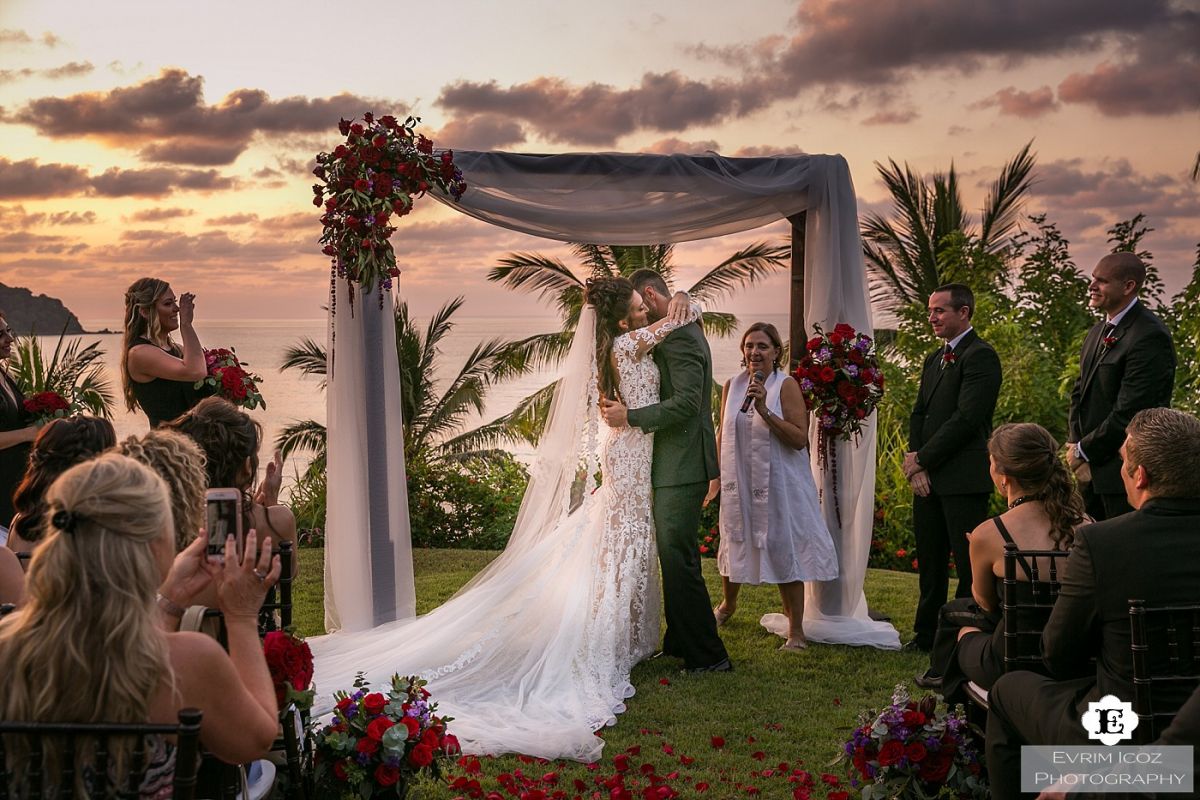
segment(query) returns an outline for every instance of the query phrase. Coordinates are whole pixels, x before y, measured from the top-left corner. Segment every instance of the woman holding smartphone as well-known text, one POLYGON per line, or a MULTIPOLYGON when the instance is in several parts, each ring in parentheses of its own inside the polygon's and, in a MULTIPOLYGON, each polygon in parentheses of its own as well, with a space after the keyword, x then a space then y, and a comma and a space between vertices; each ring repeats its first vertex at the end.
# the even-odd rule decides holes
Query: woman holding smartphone
POLYGON ((203 348, 193 327, 194 295, 186 292, 177 299, 168 282, 155 278, 142 278, 131 285, 125 293, 124 346, 121 366, 123 389, 127 407, 131 411, 144 410, 152 428, 177 417, 192 407, 204 394, 193 385, 207 376, 207 371, 203 348), (170 334, 178 329, 182 340, 182 347, 172 340, 170 334))

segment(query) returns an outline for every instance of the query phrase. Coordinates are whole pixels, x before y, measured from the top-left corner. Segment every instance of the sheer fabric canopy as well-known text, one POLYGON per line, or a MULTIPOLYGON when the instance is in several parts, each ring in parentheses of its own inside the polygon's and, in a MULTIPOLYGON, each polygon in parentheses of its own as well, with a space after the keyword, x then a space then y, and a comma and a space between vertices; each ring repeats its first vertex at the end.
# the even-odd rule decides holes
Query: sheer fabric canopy
MULTIPOLYGON (((747 231, 806 210, 804 307, 807 324, 818 323, 827 328, 844 321, 863 331, 873 330, 858 227, 855 195, 846 159, 836 155, 805 155, 734 159, 717 156, 594 154, 541 155, 455 151, 455 161, 466 177, 468 189, 459 202, 435 195, 439 201, 478 219, 527 234, 569 242, 634 245, 682 242, 747 231)), ((832 503, 832 480, 813 463, 842 568, 839 581, 810 585, 805 627, 813 640, 898 648, 898 635, 890 625, 869 620, 862 590, 873 523, 875 435, 873 420, 861 442, 837 445, 839 524, 832 503)), ((330 470, 330 503, 336 492, 359 493, 363 487, 343 485, 352 479, 330 470)), ((352 628, 369 625, 348 620, 343 612, 341 622, 352 628)), ((332 398, 338 383, 336 372, 330 381, 332 398)), ((386 424, 400 426, 399 417, 391 417, 386 424)), ((370 540, 364 531, 363 546, 370 540)))

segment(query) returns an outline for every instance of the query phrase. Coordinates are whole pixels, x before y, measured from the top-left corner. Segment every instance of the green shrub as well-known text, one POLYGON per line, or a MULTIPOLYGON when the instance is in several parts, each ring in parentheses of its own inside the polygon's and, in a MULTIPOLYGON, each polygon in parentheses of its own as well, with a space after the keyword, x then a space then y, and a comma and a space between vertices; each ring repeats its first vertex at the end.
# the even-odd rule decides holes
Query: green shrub
POLYGON ((462 462, 444 460, 431 463, 416 459, 407 464, 411 534, 413 547, 500 550, 505 547, 511 534, 528 478, 526 468, 508 453, 501 453, 489 459, 474 459, 462 462))

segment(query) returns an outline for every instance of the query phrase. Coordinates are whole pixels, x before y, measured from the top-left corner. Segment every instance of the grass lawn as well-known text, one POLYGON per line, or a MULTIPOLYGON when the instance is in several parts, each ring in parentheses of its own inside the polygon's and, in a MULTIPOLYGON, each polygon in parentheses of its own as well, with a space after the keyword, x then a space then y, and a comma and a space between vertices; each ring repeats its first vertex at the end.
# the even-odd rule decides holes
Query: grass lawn
MULTIPOLYGON (((782 641, 758 625, 761 614, 780 610, 777 589, 768 586, 743 588, 737 614, 720 632, 735 665, 735 672, 692 677, 680 674, 679 662, 662 658, 636 666, 631 680, 638 691, 616 726, 602 731, 606 742, 603 760, 592 768, 572 762, 543 763, 513 756, 481 759, 479 772, 467 774, 470 762, 454 767, 451 777, 466 776, 482 785, 478 795, 444 786, 423 788, 421 798, 487 797, 493 790, 501 797, 549 798, 554 797, 622 797, 604 783, 623 770, 632 798, 640 798, 652 775, 682 797, 725 798, 743 797, 792 798, 799 768, 811 773, 816 782, 811 797, 824 797, 831 788, 821 784, 820 773, 834 773, 846 784, 843 766, 830 766, 861 710, 886 705, 897 682, 908 681, 927 665, 926 656, 867 648, 815 645, 800 653, 777 651, 782 641), (502 787, 496 775, 515 775, 515 794, 502 787), (573 786, 576 778, 588 786, 582 794, 573 786)), ((497 554, 490 552, 455 550, 417 550, 414 555, 418 613, 425 613, 446 599, 497 554)), ((865 589, 871 609, 889 614, 906 639, 918 596, 917 575, 870 569, 865 589)), ((301 556, 305 566, 296 591, 295 621, 300 633, 307 636, 323 633, 321 550, 304 549, 301 556)), ((705 559, 704 566, 711 597, 719 599, 719 580, 714 559, 705 559)))

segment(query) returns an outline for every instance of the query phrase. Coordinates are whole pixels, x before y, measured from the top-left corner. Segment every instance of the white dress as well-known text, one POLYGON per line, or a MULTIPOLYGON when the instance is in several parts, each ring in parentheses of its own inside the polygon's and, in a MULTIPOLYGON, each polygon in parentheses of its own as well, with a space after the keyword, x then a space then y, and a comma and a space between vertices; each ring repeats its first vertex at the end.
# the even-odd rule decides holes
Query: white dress
MULTIPOLYGON (((325 714, 333 708, 332 691, 350 688, 356 672, 363 671, 373 687, 383 684, 393 673, 423 675, 440 713, 454 717, 449 728, 469 754, 516 752, 539 757, 594 761, 600 757, 604 741, 594 732, 615 719, 634 690, 628 679, 632 666, 655 651, 659 640, 660 596, 651 503, 652 435, 631 427, 614 430, 598 423, 594 398, 587 400, 586 430, 600 438, 601 485, 592 492, 587 485, 570 490, 572 511, 562 510, 552 528, 513 538, 505 552, 450 600, 427 615, 359 632, 340 632, 308 640, 315 655, 316 713, 325 714)), ((613 344, 621 394, 629 408, 658 402, 659 373, 646 351, 657 340, 646 330, 620 336, 613 344)), ((516 526, 527 512, 536 517, 539 498, 526 496, 516 526)), ((590 469, 572 459, 566 475, 592 477, 590 469)), ((545 473, 534 463, 530 487, 545 473)), ((596 389, 593 341, 591 394, 596 389)))
MULTIPOLYGON (((745 394, 749 376, 743 373, 731 379, 722 426, 720 543, 717 557, 719 574, 738 584, 780 584, 801 581, 826 581, 836 579, 839 573, 836 551, 821 508, 810 464, 808 449, 797 450, 779 441, 752 405, 747 413, 740 413, 740 400, 745 394), (755 494, 760 502, 760 513, 755 513, 755 494), (755 447, 756 440, 769 446, 755 447)), ((787 375, 777 369, 765 382, 767 408, 778 417, 782 415, 780 392, 787 375)))

